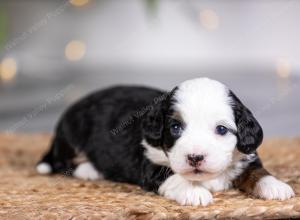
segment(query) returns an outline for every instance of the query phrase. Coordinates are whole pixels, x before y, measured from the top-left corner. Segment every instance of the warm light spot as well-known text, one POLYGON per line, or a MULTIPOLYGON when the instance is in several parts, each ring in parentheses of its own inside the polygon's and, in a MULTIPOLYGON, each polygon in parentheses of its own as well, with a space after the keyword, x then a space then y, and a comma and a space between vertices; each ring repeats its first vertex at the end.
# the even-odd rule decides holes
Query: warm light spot
POLYGON ((73 61, 77 61, 83 58, 86 52, 86 46, 84 42, 80 41, 75 41, 75 40, 68 43, 65 49, 65 55, 68 60, 73 61))
POLYGON ((276 72, 279 77, 284 78, 288 78, 290 76, 291 72, 291 67, 290 62, 286 59, 282 58, 278 60, 276 66, 276 72))
POLYGON ((0 79, 5 82, 10 81, 15 78, 15 77, 17 73, 17 64, 15 60, 16 59, 10 58, 6 58, 1 62, 0 67, 0 79))
POLYGON ((201 11, 199 17, 201 25, 205 28, 209 30, 214 30, 218 28, 219 26, 219 18, 217 14, 212 10, 208 9, 206 9, 201 11))
POLYGON ((75 6, 80 7, 85 5, 89 3, 89 0, 70 0, 70 3, 75 6))

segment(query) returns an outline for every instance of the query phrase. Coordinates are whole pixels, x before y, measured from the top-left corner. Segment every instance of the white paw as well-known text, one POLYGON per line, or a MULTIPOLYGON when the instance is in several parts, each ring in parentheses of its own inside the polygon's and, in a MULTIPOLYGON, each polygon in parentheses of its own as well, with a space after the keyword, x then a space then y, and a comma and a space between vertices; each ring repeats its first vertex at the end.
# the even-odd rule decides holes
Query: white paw
POLYGON ((295 196, 295 194, 292 188, 287 184, 279 180, 274 177, 269 175, 262 178, 258 181, 254 189, 254 190, 253 194, 258 197, 261 198, 269 200, 285 200, 295 196))
POLYGON ((167 179, 159 188, 159 194, 169 199, 177 201, 179 204, 184 205, 189 205, 196 206, 200 205, 205 206, 213 202, 213 197, 211 193, 205 188, 199 185, 196 185, 190 182, 179 175, 175 174, 167 179))
POLYGON ((102 179, 103 177, 95 168, 90 162, 84 162, 86 163, 79 164, 73 174, 73 176, 78 178, 80 179, 89 180, 93 180, 102 179))
POLYGON ((37 173, 38 172, 40 174, 47 175, 45 174, 50 174, 52 172, 52 168, 51 168, 50 164, 43 162, 41 163, 36 166, 37 173))

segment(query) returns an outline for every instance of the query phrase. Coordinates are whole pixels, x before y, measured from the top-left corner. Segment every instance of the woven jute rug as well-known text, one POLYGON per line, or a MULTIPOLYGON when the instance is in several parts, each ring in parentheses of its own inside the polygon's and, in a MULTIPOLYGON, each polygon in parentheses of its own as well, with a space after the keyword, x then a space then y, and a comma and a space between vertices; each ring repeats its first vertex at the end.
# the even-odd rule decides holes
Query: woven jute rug
POLYGON ((50 135, 4 135, 0 136, 0 219, 114 219, 209 219, 213 218, 224 219, 267 219, 300 218, 300 139, 276 139, 266 140, 260 149, 260 153, 266 168, 276 176, 289 183, 294 188, 297 197, 286 201, 267 201, 251 198, 235 190, 231 190, 214 194, 214 204, 204 207, 181 206, 173 202, 152 193, 142 191, 139 187, 126 184, 120 184, 107 181, 84 181, 62 176, 41 176, 35 173, 34 167, 43 152, 47 149, 50 139, 50 135))

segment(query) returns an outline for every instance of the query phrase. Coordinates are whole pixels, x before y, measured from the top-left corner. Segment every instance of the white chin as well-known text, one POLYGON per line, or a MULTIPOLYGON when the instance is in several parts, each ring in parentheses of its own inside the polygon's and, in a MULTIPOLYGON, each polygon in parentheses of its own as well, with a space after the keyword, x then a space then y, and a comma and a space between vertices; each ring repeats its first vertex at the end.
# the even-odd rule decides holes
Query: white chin
POLYGON ((220 174, 216 173, 209 173, 205 172, 197 173, 190 172, 188 173, 181 173, 180 175, 184 177, 186 179, 192 181, 198 181, 200 182, 209 180, 214 178, 218 176, 220 174))

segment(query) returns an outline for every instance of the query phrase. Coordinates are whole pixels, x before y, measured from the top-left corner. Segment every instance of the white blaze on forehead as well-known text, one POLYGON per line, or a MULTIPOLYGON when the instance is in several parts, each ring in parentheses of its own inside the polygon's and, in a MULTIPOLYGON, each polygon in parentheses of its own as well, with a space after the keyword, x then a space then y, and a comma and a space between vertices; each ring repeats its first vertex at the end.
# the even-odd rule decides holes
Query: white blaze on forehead
MULTIPOLYGON (((182 83, 178 88, 175 95, 175 99, 174 108, 179 112, 186 123, 190 124, 193 122, 206 121, 209 119, 214 119, 210 122, 217 122, 217 120, 225 120, 224 123, 229 123, 229 127, 236 128, 234 121, 233 111, 230 104, 231 100, 228 95, 229 91, 227 87, 221 83, 217 81, 206 78, 196 78, 198 79, 189 80, 182 83)), ((215 126, 213 123, 211 126, 215 126)))

